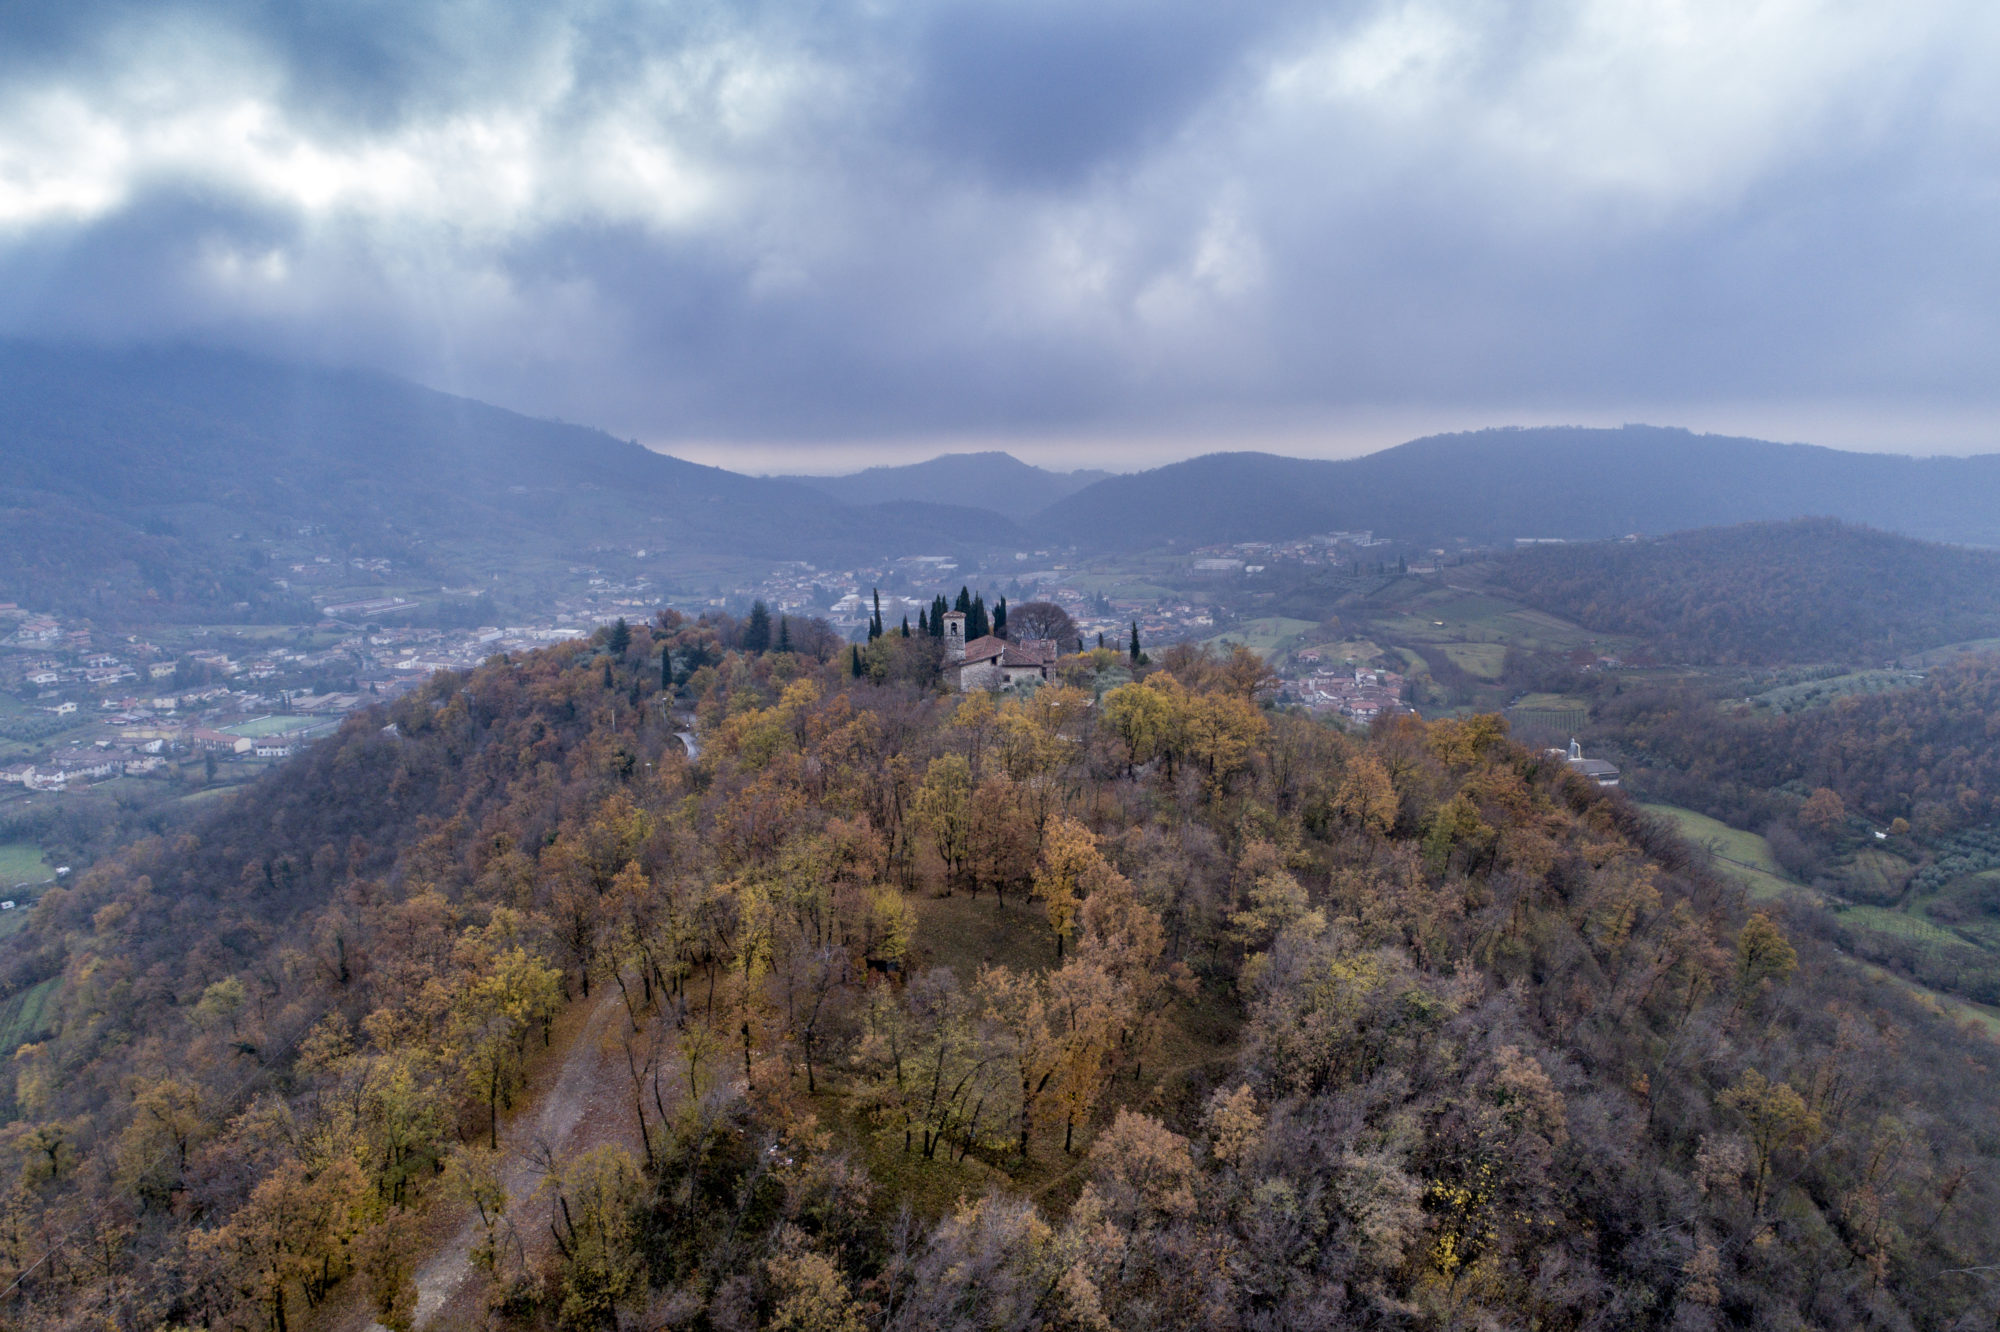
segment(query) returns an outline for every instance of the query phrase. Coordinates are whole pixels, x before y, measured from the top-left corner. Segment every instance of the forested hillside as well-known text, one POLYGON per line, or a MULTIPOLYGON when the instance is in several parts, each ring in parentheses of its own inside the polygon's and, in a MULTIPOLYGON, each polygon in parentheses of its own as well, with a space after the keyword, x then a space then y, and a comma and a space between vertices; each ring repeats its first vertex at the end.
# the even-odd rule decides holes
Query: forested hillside
POLYGON ((33 1328, 410 1325, 420 1257, 461 1234, 493 1326, 840 1329, 1992 1326, 2000 1144, 1993 1047, 1957 1031, 1738 898, 1623 801, 1506 739, 1497 720, 1393 722, 1362 738, 1256 706, 1257 664, 1184 650, 1108 689, 1109 653, 1067 659, 1061 684, 1001 701, 926 688, 924 641, 889 636, 844 659, 718 652, 706 627, 666 615, 658 625, 452 674, 346 727, 183 838, 138 846, 47 895, 5 966, 6 993, 54 980, 45 1029, 6 1062, 0 1317, 33 1328), (503 1190, 509 1107, 581 1004, 606 1013, 618 1136, 579 1156, 541 1158, 539 1189, 503 1190), (692 670, 701 755, 687 762, 662 690, 661 648, 692 670))
POLYGON ((913 464, 873 467, 840 476, 801 476, 784 478, 818 490, 843 503, 862 505, 905 500, 950 505, 972 505, 988 509, 1019 521, 1109 475, 1095 470, 1056 472, 1024 463, 1003 452, 948 454, 913 464))
POLYGON ((1537 546, 1500 559, 1490 576, 1493 586, 1597 631, 1640 636, 1650 650, 1670 660, 1741 665, 1829 662, 1874 664, 1934 647, 2000 635, 2000 554, 1935 545, 1824 518, 1698 530, 1644 541, 1537 546))

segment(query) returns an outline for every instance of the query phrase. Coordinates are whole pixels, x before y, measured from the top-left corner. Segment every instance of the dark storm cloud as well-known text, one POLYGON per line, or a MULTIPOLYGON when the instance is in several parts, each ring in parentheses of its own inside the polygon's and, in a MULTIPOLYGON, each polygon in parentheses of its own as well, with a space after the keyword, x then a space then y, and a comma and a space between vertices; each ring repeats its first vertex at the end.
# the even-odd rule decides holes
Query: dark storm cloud
POLYGON ((186 337, 377 365, 498 401, 654 437, 835 438, 959 432, 1138 432, 1179 421, 1248 422, 1394 404, 1636 404, 1921 399, 1990 408, 2000 279, 1991 216, 2000 132, 1982 81, 2000 40, 1984 7, 1940 0, 1882 13, 1826 0, 1698 0, 1661 10, 1604 0, 1402 0, 1342 5, 947 0, 835 8, 805 3, 86 3, 0 6, 0 330, 119 339, 186 337))

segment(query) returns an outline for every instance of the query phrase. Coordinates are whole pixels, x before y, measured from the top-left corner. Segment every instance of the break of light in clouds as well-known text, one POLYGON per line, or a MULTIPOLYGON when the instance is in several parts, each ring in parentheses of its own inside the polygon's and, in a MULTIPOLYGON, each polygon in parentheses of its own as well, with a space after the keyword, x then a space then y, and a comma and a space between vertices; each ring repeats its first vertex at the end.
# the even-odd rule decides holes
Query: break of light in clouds
POLYGON ((0 33, 0 332, 99 339, 189 339, 379 367, 531 412, 590 422, 717 462, 816 469, 973 444, 1124 466, 1221 446, 1341 454, 1430 430, 1518 420, 1666 423, 1847 445, 1960 451, 1997 446, 1995 205, 2000 108, 1982 86, 2000 54, 2000 9, 1956 0, 1887 5, 1819 0, 1426 0, 1353 4, 980 0, 829 6, 775 3, 94 3, 7 8, 0 33))

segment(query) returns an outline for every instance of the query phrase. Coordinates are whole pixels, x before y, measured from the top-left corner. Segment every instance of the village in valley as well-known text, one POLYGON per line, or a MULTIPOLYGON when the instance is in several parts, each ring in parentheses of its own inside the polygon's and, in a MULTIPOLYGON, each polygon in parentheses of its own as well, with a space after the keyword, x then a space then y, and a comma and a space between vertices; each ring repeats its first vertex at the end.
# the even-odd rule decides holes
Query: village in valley
POLYGON ((831 569, 796 561, 688 569, 637 543, 602 542, 577 563, 549 569, 530 587, 434 584, 388 557, 313 552, 325 535, 303 528, 272 561, 271 585, 299 606, 293 623, 107 625, 27 604, 0 604, 0 804, 134 780, 194 793, 239 783, 336 728, 347 714, 401 694, 437 670, 468 670, 491 656, 583 637, 620 618, 638 623, 662 608, 741 619, 760 601, 775 620, 827 641, 862 642, 877 618, 887 633, 925 624, 938 596, 969 588, 994 604, 1052 603, 1068 615, 1074 643, 972 642, 950 674, 995 687, 1025 687, 1052 676, 1056 656, 1081 648, 1155 651, 1180 642, 1251 647, 1273 668, 1270 702, 1360 728, 1397 713, 1505 706, 1497 681, 1509 643, 1560 648, 1595 666, 1606 659, 1573 628, 1515 621, 1449 576, 1481 550, 1414 549, 1367 531, 1336 531, 1296 540, 1192 546, 1105 558, 1062 549, 917 554, 831 569))

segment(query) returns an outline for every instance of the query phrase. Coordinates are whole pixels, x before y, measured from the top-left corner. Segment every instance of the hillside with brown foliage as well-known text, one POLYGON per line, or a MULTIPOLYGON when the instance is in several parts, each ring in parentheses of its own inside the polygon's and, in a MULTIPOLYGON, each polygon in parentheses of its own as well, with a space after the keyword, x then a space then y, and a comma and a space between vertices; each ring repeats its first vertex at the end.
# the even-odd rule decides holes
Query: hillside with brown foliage
POLYGON ((925 641, 880 638, 860 661, 720 651, 707 628, 670 617, 611 653, 605 636, 449 676, 348 726, 176 842, 139 844, 44 897, 0 984, 55 983, 51 1030, 7 1061, 0 1146, 0 1318, 13 1327, 305 1328, 357 1307, 407 1327, 424 1236, 469 1233, 492 1327, 845 1329, 1992 1326, 2000 1119, 1989 1092, 1996 1054, 1743 903, 1624 803, 1506 739, 1498 721, 1395 722, 1364 738, 1258 708, 1256 669, 1187 653, 1099 695, 1090 655, 1027 697, 947 696, 928 686, 925 641), (575 1004, 617 994, 633 1142, 547 1162, 536 1200, 503 1194, 498 1128, 575 1004), (687 762, 661 685, 661 648, 690 663, 702 752, 687 762), (516 1242, 529 1215, 549 1217, 546 1243, 516 1242))

